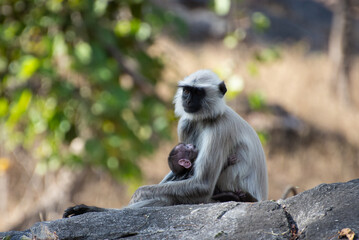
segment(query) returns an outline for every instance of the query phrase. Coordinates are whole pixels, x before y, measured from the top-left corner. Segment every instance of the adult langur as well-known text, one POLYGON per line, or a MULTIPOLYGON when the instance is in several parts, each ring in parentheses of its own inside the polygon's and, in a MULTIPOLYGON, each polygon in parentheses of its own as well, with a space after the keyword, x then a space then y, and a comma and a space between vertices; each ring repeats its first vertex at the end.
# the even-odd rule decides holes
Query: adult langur
MULTIPOLYGON (((229 191, 233 192, 242 191, 247 192, 259 201, 267 199, 268 189, 267 170, 265 156, 261 143, 254 129, 225 103, 224 96, 227 90, 225 84, 210 70, 199 70, 179 82, 177 92, 174 99, 175 109, 175 114, 180 117, 178 129, 179 142, 196 145, 200 151, 194 164, 194 175, 187 179, 179 181, 171 181, 174 173, 170 172, 158 185, 141 186, 134 194, 128 207, 165 206, 180 204, 192 204, 213 202, 212 198, 215 188, 222 192, 229 191), (235 164, 225 168, 229 156, 236 156, 235 164)), ((80 205, 66 210, 64 216, 91 211, 99 211, 100 208, 80 205), (75 207, 81 209, 76 212, 75 207)))

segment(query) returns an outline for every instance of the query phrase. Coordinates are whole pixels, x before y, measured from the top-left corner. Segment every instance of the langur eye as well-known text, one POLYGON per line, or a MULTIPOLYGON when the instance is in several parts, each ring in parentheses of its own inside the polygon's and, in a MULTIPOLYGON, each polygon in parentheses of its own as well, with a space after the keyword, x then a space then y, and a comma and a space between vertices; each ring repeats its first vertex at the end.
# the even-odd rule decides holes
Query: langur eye
POLYGON ((190 94, 190 91, 188 89, 184 88, 183 90, 183 94, 188 95, 190 94))
POLYGON ((190 149, 190 150, 194 148, 195 147, 191 144, 187 144, 185 145, 186 149, 190 149))

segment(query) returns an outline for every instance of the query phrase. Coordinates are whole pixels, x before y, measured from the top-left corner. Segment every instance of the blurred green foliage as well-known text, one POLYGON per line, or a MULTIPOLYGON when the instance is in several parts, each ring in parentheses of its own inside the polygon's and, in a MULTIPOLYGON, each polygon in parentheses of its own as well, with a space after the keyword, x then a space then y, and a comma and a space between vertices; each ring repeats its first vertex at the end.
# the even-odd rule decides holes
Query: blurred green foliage
POLYGON ((167 23, 176 19, 146 1, 136 0, 109 1, 105 0, 30 0, 26 1, 2 0, 0 8, 0 140, 4 148, 12 152, 20 146, 32 153, 36 159, 40 159, 36 171, 43 173, 50 169, 56 169, 62 165, 81 166, 85 165, 100 166, 108 170, 118 179, 133 177, 140 178, 140 171, 136 163, 140 156, 151 153, 158 144, 160 139, 169 137, 171 110, 149 89, 161 79, 162 60, 151 56, 145 50, 154 42, 154 36, 167 23))
POLYGON ((254 12, 251 18, 253 26, 254 29, 259 32, 263 32, 267 30, 270 26, 271 25, 270 20, 266 15, 261 12, 254 12))
POLYGON ((266 103, 264 95, 260 92, 253 92, 255 93, 251 93, 248 97, 249 106, 252 110, 256 111, 263 110, 266 108, 266 103))
POLYGON ((280 59, 281 55, 280 56, 280 51, 278 48, 274 47, 269 47, 255 53, 255 59, 259 62, 263 62, 265 63, 274 61, 280 59))
POLYGON ((260 71, 260 67, 264 64, 271 63, 281 59, 281 52, 279 48, 277 47, 269 47, 254 52, 253 59, 247 63, 247 69, 248 73, 252 76, 258 76, 260 71))
POLYGON ((265 145, 267 144, 270 138, 270 136, 268 132, 264 131, 257 131, 258 136, 262 144, 265 145))
POLYGON ((230 10, 231 4, 231 0, 213 0, 213 8, 215 13, 220 16, 224 16, 228 14, 230 10))

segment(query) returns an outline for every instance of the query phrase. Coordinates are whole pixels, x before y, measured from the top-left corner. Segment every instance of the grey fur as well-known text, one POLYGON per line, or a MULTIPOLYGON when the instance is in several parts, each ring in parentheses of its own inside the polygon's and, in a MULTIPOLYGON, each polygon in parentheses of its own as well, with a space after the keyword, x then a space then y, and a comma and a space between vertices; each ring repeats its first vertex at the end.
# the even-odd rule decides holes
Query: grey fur
POLYGON ((221 82, 217 75, 208 70, 201 70, 192 74, 180 82, 174 101, 176 115, 180 117, 178 128, 179 142, 195 144, 198 148, 199 153, 194 165, 194 177, 180 181, 170 181, 174 177, 171 172, 162 180, 160 184, 140 187, 134 194, 128 207, 161 206, 180 204, 210 203, 215 186, 222 191, 245 191, 251 194, 260 201, 267 199, 268 191, 267 169, 264 151, 255 130, 243 119, 227 105, 218 87, 221 82), (204 87, 207 95, 202 103, 202 109, 195 113, 186 113, 182 106, 182 86, 204 87), (234 155, 238 159, 236 163, 225 168, 228 157, 234 155))

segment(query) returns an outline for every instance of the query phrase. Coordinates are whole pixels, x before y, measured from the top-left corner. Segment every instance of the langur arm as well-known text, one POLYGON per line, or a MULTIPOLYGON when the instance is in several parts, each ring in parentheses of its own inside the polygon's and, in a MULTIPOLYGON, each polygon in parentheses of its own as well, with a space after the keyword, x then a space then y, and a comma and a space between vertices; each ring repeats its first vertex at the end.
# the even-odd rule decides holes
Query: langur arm
MULTIPOLYGON (((120 210, 120 209, 106 208, 102 208, 94 206, 88 206, 84 204, 80 204, 82 205, 78 205, 71 207, 68 208, 64 211, 63 218, 67 218, 84 214, 84 213, 95 212, 104 212, 120 210)), ((147 199, 149 200, 145 200, 132 204, 131 204, 121 209, 131 208, 149 207, 162 206, 167 206, 166 202, 161 201, 158 199, 147 199)))
POLYGON ((167 176, 161 183, 162 184, 140 187, 134 194, 130 204, 150 199, 163 199, 164 202, 178 201, 178 198, 183 203, 197 203, 206 201, 210 199, 219 176, 226 161, 228 153, 227 147, 218 148, 212 146, 222 146, 223 142, 220 134, 212 133, 212 135, 202 136, 202 138, 206 140, 199 147, 200 151, 195 163, 195 172, 193 177, 180 181, 164 182, 167 180, 167 176))
POLYGON ((159 184, 161 184, 171 181, 175 179, 175 176, 172 171, 170 171, 159 184))

